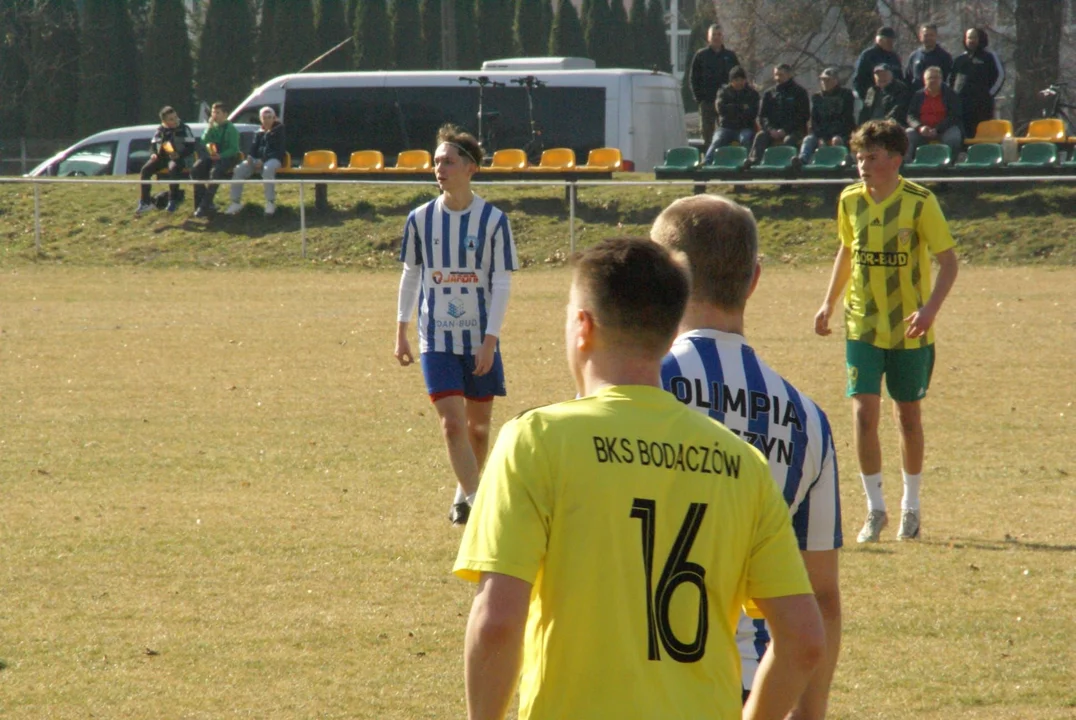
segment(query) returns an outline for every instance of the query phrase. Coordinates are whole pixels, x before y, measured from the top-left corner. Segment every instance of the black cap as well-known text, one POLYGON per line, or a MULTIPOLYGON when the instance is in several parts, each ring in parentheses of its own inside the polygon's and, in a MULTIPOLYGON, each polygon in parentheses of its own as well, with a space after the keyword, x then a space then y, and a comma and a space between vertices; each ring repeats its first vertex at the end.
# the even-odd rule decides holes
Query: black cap
POLYGON ((742 66, 737 65, 730 70, 729 75, 730 80, 740 78, 747 79, 747 74, 745 70, 742 66))
POLYGON ((881 71, 892 72, 892 68, 888 64, 884 63, 880 63, 873 68, 873 72, 876 73, 881 71))
POLYGON ((894 39, 897 37, 895 30, 889 26, 883 26, 877 31, 876 36, 879 37, 884 37, 894 39))

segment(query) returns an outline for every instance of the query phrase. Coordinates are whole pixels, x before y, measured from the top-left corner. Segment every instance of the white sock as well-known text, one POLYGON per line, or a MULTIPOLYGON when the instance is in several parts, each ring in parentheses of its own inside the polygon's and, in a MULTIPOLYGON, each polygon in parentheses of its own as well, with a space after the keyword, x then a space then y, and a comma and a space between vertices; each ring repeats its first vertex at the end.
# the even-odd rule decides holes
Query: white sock
POLYGON ((461 486, 457 485, 454 499, 452 504, 458 504, 465 500, 466 496, 461 486))
POLYGON ((466 496, 466 500, 468 504, 469 505, 473 506, 474 504, 476 493, 470 493, 472 494, 466 496))
POLYGON ((902 510, 913 510, 918 511, 920 508, 920 501, 919 494, 921 482, 921 474, 910 474, 902 472, 903 478, 904 492, 901 504, 902 510))
POLYGON ((882 490, 882 474, 881 472, 869 475, 863 474, 861 476, 864 489, 867 496, 868 508, 869 511, 886 511, 886 506, 882 490))

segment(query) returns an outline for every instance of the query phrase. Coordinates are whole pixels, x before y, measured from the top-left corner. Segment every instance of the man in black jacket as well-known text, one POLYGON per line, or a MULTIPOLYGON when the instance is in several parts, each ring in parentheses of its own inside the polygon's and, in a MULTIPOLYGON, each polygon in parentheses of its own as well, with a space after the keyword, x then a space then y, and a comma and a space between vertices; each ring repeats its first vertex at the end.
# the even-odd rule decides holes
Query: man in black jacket
POLYGON ((755 135, 756 125, 760 101, 759 93, 748 82, 746 72, 741 66, 735 66, 730 73, 729 83, 719 90, 716 104, 718 115, 718 127, 713 136, 713 140, 706 153, 704 162, 708 163, 716 150, 737 141, 743 148, 750 148, 755 135))
MULTIPOLYGON (((235 167, 233 174, 233 180, 244 180, 259 172, 264 182, 265 206, 264 213, 268 216, 274 215, 276 209, 275 200, 276 195, 275 184, 269 181, 274 179, 277 171, 283 164, 286 155, 284 126, 277 118, 273 109, 269 107, 262 107, 259 113, 261 125, 254 138, 249 156, 235 167)), ((244 185, 241 183, 231 184, 231 203, 224 213, 230 215, 236 214, 242 210, 241 199, 244 185)))
POLYGON ((894 78, 894 74, 888 65, 880 64, 874 68, 874 77, 875 85, 867 92, 859 119, 860 126, 870 120, 892 120, 906 128, 908 106, 911 98, 911 92, 907 85, 894 78))
MULTIPOLYGON (((167 167, 169 179, 175 180, 181 176, 184 165, 184 160, 196 150, 196 140, 190 128, 181 121, 176 110, 170 106, 164 106, 159 113, 161 124, 151 140, 151 157, 141 170, 142 185, 140 201, 136 209, 136 214, 141 214, 155 208, 151 198, 151 185, 148 181, 157 173, 167 167)), ((175 212, 178 202, 179 184, 170 184, 167 212, 175 212)))
POLYGON ((728 83, 730 70, 739 64, 736 53, 724 47, 722 29, 718 24, 714 24, 709 27, 707 36, 708 46, 696 52, 691 63, 689 80, 693 96, 699 107, 702 130, 702 138, 705 143, 710 143, 713 138, 717 117, 715 102, 718 90, 728 83))
POLYGON ((872 86, 872 72, 880 63, 889 66, 895 78, 903 77, 903 67, 900 57, 894 50, 896 39, 896 32, 892 27, 884 26, 877 31, 875 43, 861 53, 855 65, 853 76, 852 86, 856 96, 865 101, 867 94, 872 86))
POLYGON ((794 80, 791 66, 784 62, 775 68, 773 74, 776 86, 765 93, 762 100, 760 115, 761 131, 755 136, 748 162, 755 164, 760 162, 765 151, 769 146, 785 144, 798 148, 807 132, 807 125, 810 118, 810 101, 807 91, 794 80))
POLYGON ((820 76, 821 92, 814 94, 811 98, 811 131, 804 140, 800 150, 800 160, 802 164, 807 164, 819 146, 847 146, 851 134, 855 128, 854 99, 852 92, 847 88, 841 86, 839 74, 836 68, 830 67, 823 70, 820 76))
POLYGON ((935 66, 941 68, 943 80, 948 78, 952 70, 953 58, 944 48, 937 44, 937 28, 935 24, 925 23, 920 26, 919 36, 922 46, 910 54, 905 71, 905 78, 913 92, 924 89, 923 77, 927 68, 935 66))
POLYGON ((988 40, 987 32, 980 28, 971 28, 966 31, 964 45, 966 52, 955 59, 948 83, 960 98, 963 111, 964 129, 965 137, 973 138, 979 122, 994 118, 994 98, 1002 86, 1005 78, 1003 64, 994 52, 987 50, 988 40))

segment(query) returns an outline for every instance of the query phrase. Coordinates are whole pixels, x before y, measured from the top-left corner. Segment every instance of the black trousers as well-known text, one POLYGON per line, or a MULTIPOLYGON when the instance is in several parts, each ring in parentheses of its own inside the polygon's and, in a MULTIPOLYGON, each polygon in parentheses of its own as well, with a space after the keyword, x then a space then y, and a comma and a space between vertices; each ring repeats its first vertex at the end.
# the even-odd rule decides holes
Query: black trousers
MULTIPOLYGON (((213 160, 207 156, 198 160, 191 169, 191 178, 195 180, 217 180, 226 178, 238 162, 238 156, 213 160)), ((215 195, 219 185, 215 183, 194 184, 194 208, 213 205, 215 195)))
POLYGON ((713 139, 713 135, 716 129, 718 116, 714 100, 707 102, 704 101, 699 103, 702 138, 704 146, 709 146, 713 139))
MULTIPOLYGON (((182 161, 170 159, 167 154, 161 154, 155 159, 150 159, 141 169, 141 179, 145 181, 149 180, 160 171, 167 168, 169 179, 180 179, 182 167, 182 161)), ((151 184, 144 181, 141 187, 141 202, 146 203, 151 203, 151 184)), ((176 199, 180 187, 176 184, 169 184, 170 199, 176 199)))

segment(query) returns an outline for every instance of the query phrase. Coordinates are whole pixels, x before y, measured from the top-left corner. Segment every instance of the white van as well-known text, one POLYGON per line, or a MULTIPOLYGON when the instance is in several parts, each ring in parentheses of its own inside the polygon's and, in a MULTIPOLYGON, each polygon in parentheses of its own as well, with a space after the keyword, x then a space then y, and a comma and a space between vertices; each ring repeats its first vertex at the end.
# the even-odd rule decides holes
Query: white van
POLYGON ((306 151, 321 149, 334 150, 342 166, 354 150, 377 149, 390 159, 406 148, 432 148, 438 127, 450 121, 476 133, 480 86, 462 78, 482 78, 499 84, 483 87, 483 143, 487 150, 507 148, 533 149, 527 89, 517 83, 529 75, 545 84, 532 89, 533 120, 539 131, 542 148, 571 147, 582 164, 591 148, 612 147, 620 148, 626 169, 648 170, 663 161, 665 149, 687 144, 679 83, 669 74, 627 69, 542 70, 523 62, 511 62, 512 70, 312 73, 280 76, 258 87, 231 115, 233 122, 256 122, 260 107, 271 106, 286 124, 287 148, 293 158, 301 158, 306 151))
MULTIPOLYGON (((150 142, 160 124, 117 128, 97 133, 82 140, 41 163, 28 173, 26 177, 49 176, 94 176, 138 174, 150 156, 150 142)), ((240 134, 240 147, 244 152, 248 151, 258 126, 253 124, 236 124, 240 134)), ((189 127, 196 138, 200 138, 206 127, 206 123, 190 123, 189 127)))

